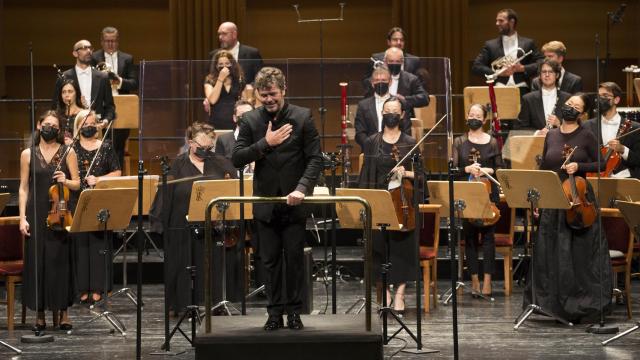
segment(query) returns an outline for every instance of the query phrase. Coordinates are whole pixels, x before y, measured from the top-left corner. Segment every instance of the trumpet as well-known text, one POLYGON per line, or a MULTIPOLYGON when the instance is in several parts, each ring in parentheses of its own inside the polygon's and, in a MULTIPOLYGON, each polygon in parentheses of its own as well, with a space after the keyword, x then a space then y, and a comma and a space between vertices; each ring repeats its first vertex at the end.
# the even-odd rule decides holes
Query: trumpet
POLYGON ((532 50, 526 52, 521 48, 517 48, 516 54, 521 52, 524 54, 516 59, 509 55, 506 55, 495 60, 491 63, 491 67, 494 73, 489 75, 485 75, 487 81, 494 81, 498 77, 511 66, 515 65, 521 61, 527 56, 532 53, 532 50))
POLYGON ((118 84, 119 85, 121 81, 120 77, 114 72, 111 65, 103 61, 104 62, 99 62, 95 67, 95 69, 106 74, 107 74, 108 78, 109 79, 111 84, 112 90, 114 93, 114 95, 117 95, 118 84))

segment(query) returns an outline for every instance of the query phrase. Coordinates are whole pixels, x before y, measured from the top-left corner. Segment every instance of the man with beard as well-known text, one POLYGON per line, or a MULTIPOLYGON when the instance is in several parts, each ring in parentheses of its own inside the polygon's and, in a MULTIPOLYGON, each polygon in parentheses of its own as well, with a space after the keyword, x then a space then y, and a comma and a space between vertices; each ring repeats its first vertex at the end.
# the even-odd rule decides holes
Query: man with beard
POLYGON ((110 82, 106 74, 91 67, 93 47, 88 40, 80 40, 74 44, 72 54, 76 59, 76 63, 74 67, 64 72, 62 78, 58 78, 52 102, 53 109, 56 108, 58 99, 61 91, 64 79, 73 79, 79 86, 81 95, 82 103, 87 109, 90 105, 92 110, 94 110, 99 119, 99 126, 104 127, 108 121, 115 119, 115 109, 110 82))
POLYGON ((482 49, 474 61, 472 69, 473 73, 480 76, 493 74, 494 70, 491 67, 491 63, 495 60, 504 56, 508 56, 515 60, 531 50, 531 54, 527 56, 518 63, 510 66, 496 79, 496 86, 515 86, 519 87, 521 96, 528 92, 528 81, 536 75, 537 69, 537 63, 543 59, 543 55, 538 50, 533 40, 519 35, 516 30, 518 19, 516 12, 511 9, 503 9, 498 11, 496 18, 496 23, 500 36, 494 39, 486 41, 482 49), (521 49, 525 52, 520 51, 517 49, 521 49))
POLYGON ((259 250, 265 269, 265 285, 268 302, 267 311, 269 316, 264 326, 265 331, 272 331, 284 327, 283 314, 287 313, 288 329, 299 330, 304 327, 300 317, 302 306, 301 292, 303 281, 303 245, 307 211, 301 204, 306 195, 311 195, 323 167, 320 149, 320 139, 311 116, 311 110, 287 103, 284 99, 286 88, 285 76, 280 69, 264 66, 257 75, 254 83, 263 106, 255 110, 245 113, 239 124, 239 132, 232 156, 234 167, 239 168, 255 161, 253 189, 254 196, 287 196, 287 204, 262 203, 253 205, 253 214, 256 221, 260 243, 259 250), (286 295, 283 294, 283 266, 285 266, 286 295))

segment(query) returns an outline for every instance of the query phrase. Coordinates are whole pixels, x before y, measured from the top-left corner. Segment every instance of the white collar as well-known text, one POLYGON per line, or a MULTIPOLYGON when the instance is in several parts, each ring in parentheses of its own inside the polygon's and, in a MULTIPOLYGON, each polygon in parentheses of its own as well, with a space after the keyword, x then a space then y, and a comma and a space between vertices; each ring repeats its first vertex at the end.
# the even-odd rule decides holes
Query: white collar
POLYGON ((554 88, 550 90, 546 90, 545 88, 541 88, 542 96, 556 96, 557 92, 557 90, 554 86, 554 88))
POLYGON ((88 66, 84 69, 83 69, 76 65, 75 67, 76 73, 77 74, 91 74, 91 67, 88 66))
POLYGON ((229 51, 233 53, 235 53, 239 51, 240 42, 238 41, 237 41, 234 47, 232 47, 229 51))
POLYGON ((502 38, 503 42, 508 41, 512 42, 516 40, 517 40, 517 32, 514 33, 514 34, 510 36, 506 35, 502 35, 502 38))
POLYGON ((112 53, 107 53, 106 51, 104 52, 105 56, 114 57, 114 56, 117 57, 118 52, 117 50, 112 53))
POLYGON ((614 116, 610 119, 606 119, 604 115, 601 116, 602 122, 603 124, 608 125, 619 125, 621 121, 621 117, 619 113, 617 111, 614 116))
POLYGON ((383 96, 380 96, 376 93, 374 93, 374 95, 376 103, 384 102, 385 101, 390 98, 390 94, 388 93, 383 96))

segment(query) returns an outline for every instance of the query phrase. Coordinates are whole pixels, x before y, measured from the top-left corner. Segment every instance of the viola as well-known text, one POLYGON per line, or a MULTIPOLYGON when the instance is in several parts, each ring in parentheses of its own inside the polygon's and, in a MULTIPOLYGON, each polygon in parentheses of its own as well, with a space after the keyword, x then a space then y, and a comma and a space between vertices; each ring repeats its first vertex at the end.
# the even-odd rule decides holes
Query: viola
MULTIPOLYGON (((604 171, 600 172, 600 177, 610 177, 614 170, 619 166, 622 161, 622 157, 618 152, 611 148, 603 144, 600 149, 602 156, 602 160, 606 162, 606 166, 604 171)), ((632 127, 632 122, 628 119, 621 123, 617 134, 615 139, 618 140, 627 133, 632 127)), ((599 173, 595 172, 591 172, 586 174, 587 177, 597 177, 599 173)))
MULTIPOLYGON (((391 195, 396 215, 400 224, 402 225, 401 229, 407 231, 411 230, 415 228, 415 210, 413 204, 413 184, 411 180, 407 178, 403 178, 399 187, 389 191, 391 195)), ((392 155, 397 163, 400 159, 399 150, 395 143, 392 148, 392 155)))
MULTIPOLYGON (((590 202, 586 197, 588 186, 586 179, 582 177, 569 174, 568 179, 564 180, 562 184, 563 190, 567 198, 571 203, 571 208, 566 211, 566 220, 569 227, 573 229, 578 230, 590 227, 596 221, 597 213, 594 203, 590 202)), ((565 144, 563 151, 564 160, 563 167, 568 163, 577 146, 573 148, 565 144)))
MULTIPOLYGON (((56 184, 51 185, 48 191, 50 205, 50 209, 48 214, 46 223, 49 228, 56 231, 64 231, 66 227, 71 226, 72 220, 73 220, 71 211, 67 207, 70 193, 69 188, 58 182, 54 183, 56 184)), ((58 171, 60 166, 61 158, 57 153, 52 160, 57 164, 56 171, 58 171)))
MULTIPOLYGON (((495 224, 499 221, 500 217, 500 210, 494 202, 490 202, 490 205, 493 216, 488 218, 477 219, 473 219, 469 220, 475 225, 478 226, 490 226, 495 224)), ((485 173, 486 176, 477 177, 472 175, 469 177, 469 181, 474 181, 483 183, 488 194, 492 194, 492 187, 491 182, 496 180, 492 178, 490 179, 488 174, 485 173)), ((473 163, 477 163, 480 159, 480 153, 478 149, 472 148, 469 154, 469 162, 473 163)))

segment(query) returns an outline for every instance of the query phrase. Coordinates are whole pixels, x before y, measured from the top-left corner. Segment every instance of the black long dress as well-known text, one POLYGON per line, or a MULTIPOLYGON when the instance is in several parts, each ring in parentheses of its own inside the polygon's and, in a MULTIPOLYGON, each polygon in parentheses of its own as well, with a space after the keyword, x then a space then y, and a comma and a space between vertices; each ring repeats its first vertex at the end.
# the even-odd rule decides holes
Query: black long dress
MULTIPOLYGON (((607 242, 605 236, 598 240, 598 223, 578 231, 572 229, 566 224, 566 210, 540 209, 540 223, 533 253, 534 259, 531 271, 535 277, 535 302, 547 311, 573 322, 596 320, 601 310, 606 311, 611 303, 612 282, 610 261, 607 242)), ((559 169, 564 161, 562 157, 564 144, 578 147, 569 161, 578 163, 578 171, 574 175, 584 177, 586 172, 598 171, 597 154, 597 142, 593 134, 582 126, 571 133, 565 134, 558 129, 552 129, 546 134, 541 170, 555 170, 563 181, 567 176, 566 172, 559 169)), ((530 280, 525 290, 524 303, 525 307, 532 302, 532 289, 530 280)), ((596 201, 593 191, 589 186, 587 196, 592 203, 596 201)))
MULTIPOLYGON (((385 142, 382 137, 382 133, 376 133, 367 138, 364 149, 365 157, 359 180, 359 188, 386 189, 388 184, 386 177, 397 162, 392 154, 392 144, 385 142)), ((388 284, 398 284, 415 280, 418 263, 418 257, 414 240, 414 230, 409 231, 389 231, 389 246, 391 269, 388 274, 388 284)), ((374 270, 379 278, 382 261, 385 259, 386 246, 381 231, 373 231, 374 270)), ((402 133, 396 144, 399 151, 399 158, 403 158, 416 143, 414 138, 402 133)), ((402 165, 407 169, 411 169, 411 161, 409 157, 402 165)))
MULTIPOLYGON (((23 279, 23 300, 30 309, 39 311, 50 310, 64 310, 73 304, 73 280, 71 248, 70 238, 67 232, 50 230, 47 226, 46 221, 50 205, 48 194, 49 187, 54 184, 52 176, 56 167, 55 160, 47 163, 37 144, 31 150, 29 178, 29 193, 26 210, 26 217, 30 227, 30 237, 25 238, 25 249, 23 279)), ((61 171, 70 179, 66 161, 62 161, 61 171)), ((56 156, 61 157, 66 149, 66 145, 61 145, 56 156)))
MULTIPOLYGON (((169 226, 167 239, 168 243, 165 252, 165 261, 167 261, 167 272, 165 276, 165 284, 169 297, 169 308, 175 311, 180 311, 192 303, 191 297, 190 276, 186 268, 193 263, 196 267, 196 296, 199 304, 203 303, 204 295, 203 266, 204 252, 204 229, 200 227, 197 235, 193 230, 192 223, 187 222, 186 216, 188 212, 193 180, 168 185, 168 196, 170 200, 167 213, 169 226), (193 240, 195 252, 192 259, 191 246, 193 240)), ((235 179, 237 171, 228 159, 218 155, 206 160, 203 174, 199 170, 190 160, 188 152, 178 156, 171 165, 169 176, 174 179, 202 175, 207 176, 207 180, 218 179, 224 179, 226 174, 235 179)), ((227 300, 236 301, 241 297, 240 291, 242 283, 242 272, 238 268, 239 254, 237 247, 227 248, 226 258, 227 290, 227 300)), ((212 277, 213 285, 213 299, 218 302, 221 297, 221 252, 218 247, 214 245, 214 260, 212 277)), ((154 230, 160 232, 162 225, 163 197, 161 188, 157 195, 151 210, 152 226, 154 230)))
MULTIPOLYGON (((105 249, 104 232, 84 232, 73 234, 73 240, 75 284, 77 292, 81 294, 92 292, 100 293, 104 292, 105 276, 104 256, 100 252, 105 249)), ((107 141, 103 145, 91 171, 91 175, 98 177, 121 169, 116 155, 111 143, 107 141)), ((81 191, 89 187, 84 180, 86 176, 86 167, 90 165, 98 149, 89 151, 82 147, 78 140, 74 146, 78 161, 78 166, 80 170, 81 191)), ((108 287, 107 291, 111 291, 113 284, 113 262, 108 258, 108 287)), ((108 251, 112 254, 111 230, 107 235, 107 241, 108 251)), ((75 192, 75 197, 79 198, 80 192, 75 192)))
MULTIPOLYGON (((217 130, 230 130, 234 129, 235 125, 232 118, 235 103, 240 99, 244 85, 240 82, 232 78, 231 86, 228 92, 223 83, 220 94, 217 102, 211 106, 210 116, 208 122, 217 130)), ((215 80, 212 82, 208 80, 205 82, 215 87, 215 80)))

